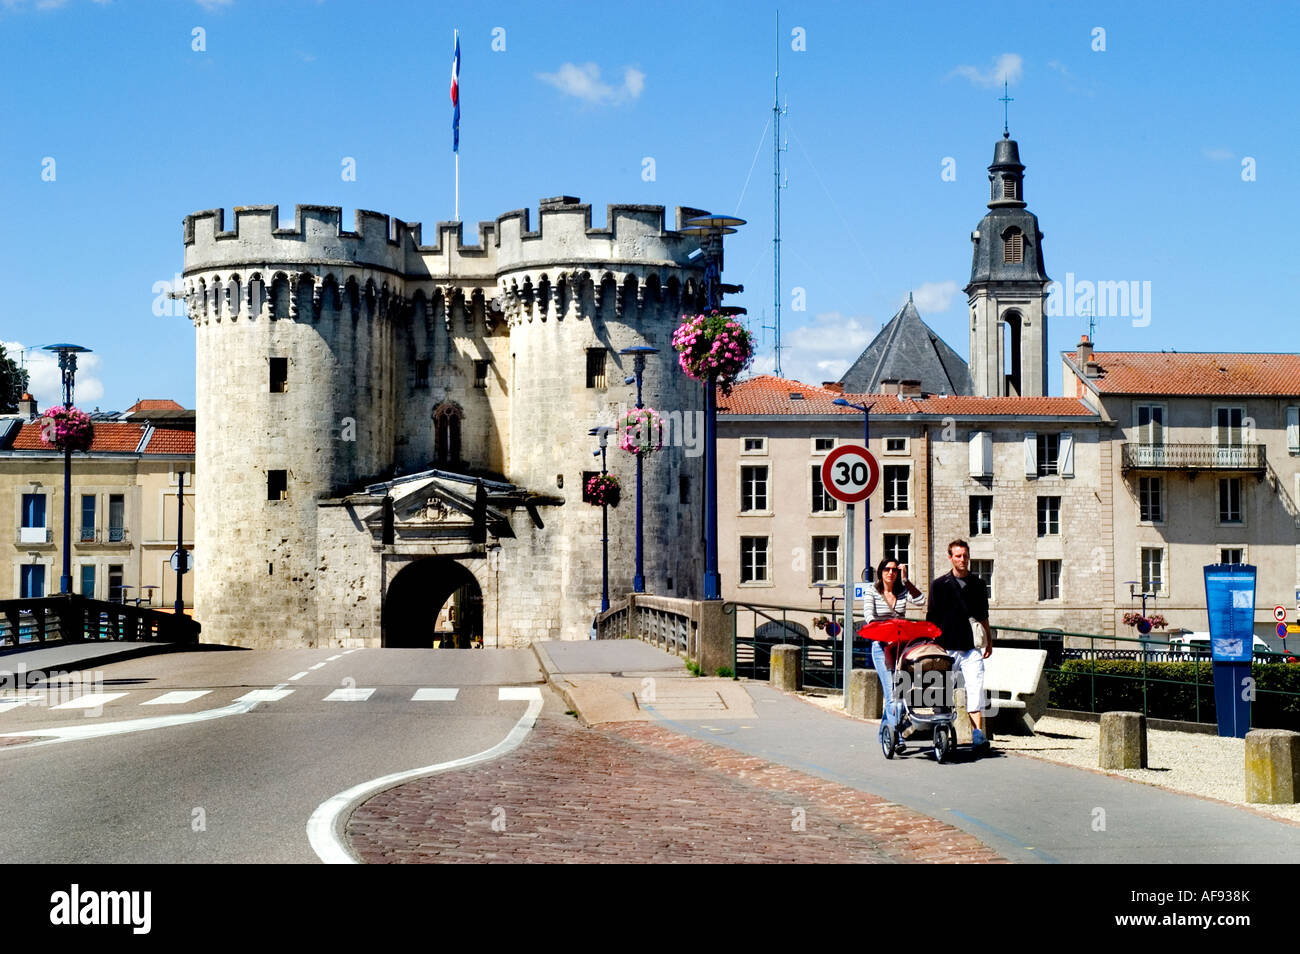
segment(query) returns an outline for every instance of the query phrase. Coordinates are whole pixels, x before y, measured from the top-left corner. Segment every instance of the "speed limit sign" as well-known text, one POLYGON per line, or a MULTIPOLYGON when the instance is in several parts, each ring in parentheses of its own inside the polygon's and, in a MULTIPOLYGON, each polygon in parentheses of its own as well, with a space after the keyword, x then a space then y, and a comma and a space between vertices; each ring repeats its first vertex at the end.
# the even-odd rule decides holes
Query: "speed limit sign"
POLYGON ((878 486, 880 475, 880 466, 874 455, 864 447, 853 445, 843 445, 831 451, 824 460, 821 469, 821 480, 826 491, 837 500, 849 504, 861 502, 869 497, 878 486))

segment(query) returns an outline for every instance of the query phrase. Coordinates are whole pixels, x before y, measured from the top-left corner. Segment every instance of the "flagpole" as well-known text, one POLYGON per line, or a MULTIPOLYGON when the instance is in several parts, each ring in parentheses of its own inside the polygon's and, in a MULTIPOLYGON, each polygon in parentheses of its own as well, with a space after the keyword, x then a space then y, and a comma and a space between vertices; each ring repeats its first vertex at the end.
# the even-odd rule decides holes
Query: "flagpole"
POLYGON ((455 153, 455 212, 454 221, 460 222, 459 207, 459 153, 455 153))

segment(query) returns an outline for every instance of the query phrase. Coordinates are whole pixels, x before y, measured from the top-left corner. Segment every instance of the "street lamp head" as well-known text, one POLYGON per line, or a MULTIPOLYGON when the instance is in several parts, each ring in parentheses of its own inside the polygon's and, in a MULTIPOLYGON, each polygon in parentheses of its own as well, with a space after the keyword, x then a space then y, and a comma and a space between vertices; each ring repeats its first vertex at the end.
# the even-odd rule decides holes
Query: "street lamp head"
POLYGON ((683 224, 689 228, 720 229, 732 228, 747 224, 745 220, 733 216, 704 214, 687 219, 683 224))
POLYGON ((46 345, 42 350, 64 353, 85 353, 92 350, 78 345, 65 343, 46 345))
POLYGON ((642 345, 640 346, 634 346, 620 349, 620 354, 631 355, 649 355, 659 353, 659 349, 652 346, 642 345))
POLYGON ((853 406, 846 399, 842 398, 837 398, 832 401, 833 405, 846 407, 853 406))
POLYGON ((635 375, 629 375, 624 377, 624 384, 629 385, 635 383, 636 380, 635 375))

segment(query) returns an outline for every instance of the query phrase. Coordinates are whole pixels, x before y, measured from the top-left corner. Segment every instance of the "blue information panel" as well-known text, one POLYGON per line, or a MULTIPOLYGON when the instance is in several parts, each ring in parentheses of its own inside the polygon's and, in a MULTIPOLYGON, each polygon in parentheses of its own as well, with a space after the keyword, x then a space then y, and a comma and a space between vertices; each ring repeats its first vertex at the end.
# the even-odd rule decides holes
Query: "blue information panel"
POLYGON ((1243 564, 1215 564, 1204 567, 1207 608, 1213 660, 1217 662, 1251 662, 1253 655, 1256 566, 1243 564))

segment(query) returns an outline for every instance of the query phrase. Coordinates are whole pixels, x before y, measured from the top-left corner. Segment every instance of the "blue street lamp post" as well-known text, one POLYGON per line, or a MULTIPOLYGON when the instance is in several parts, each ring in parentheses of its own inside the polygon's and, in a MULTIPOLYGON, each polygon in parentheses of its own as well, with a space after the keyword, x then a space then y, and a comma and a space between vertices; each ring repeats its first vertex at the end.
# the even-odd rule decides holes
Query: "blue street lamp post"
MULTIPOLYGON (((866 500, 864 504, 865 526, 865 560, 863 572, 863 579, 867 582, 871 581, 873 572, 871 560, 870 515, 870 501, 866 500)), ((869 451, 869 438, 870 434, 869 413, 872 405, 860 405, 852 403, 843 398, 837 398, 832 403, 837 406, 846 407, 862 411, 864 415, 864 448, 869 451)))
MULTIPOLYGON (((60 594, 70 594, 72 590, 71 561, 71 447, 65 443, 64 452, 64 476, 63 553, 61 583, 60 594)), ((73 402, 73 394, 78 353, 87 353, 90 349, 71 344, 64 343, 47 346, 43 349, 57 353, 62 379, 64 410, 71 409, 73 402)))
MULTIPOLYGON (((601 614, 609 610, 608 573, 608 502, 602 502, 602 583, 601 614)), ((603 477, 607 472, 607 439, 612 428, 608 426, 598 426, 590 430, 588 434, 599 437, 599 449, 593 452, 593 456, 599 456, 602 462, 601 473, 603 477)))
MULTIPOLYGON (((635 556, 634 593, 645 593, 645 582, 643 564, 643 461, 644 453, 638 452, 636 456, 636 481, 635 556)), ((635 346, 619 350, 621 354, 633 356, 634 374, 624 379, 626 384, 635 381, 637 391, 636 410, 643 409, 642 391, 643 375, 647 356, 658 353, 659 349, 649 346, 635 346)), ((654 436, 647 433, 648 429, 642 428, 642 440, 653 440, 654 436)))

